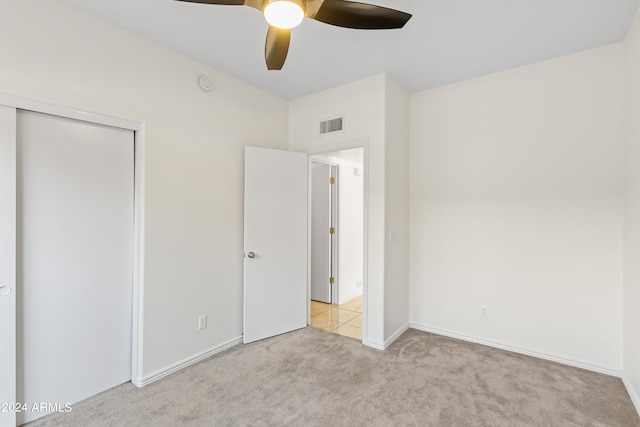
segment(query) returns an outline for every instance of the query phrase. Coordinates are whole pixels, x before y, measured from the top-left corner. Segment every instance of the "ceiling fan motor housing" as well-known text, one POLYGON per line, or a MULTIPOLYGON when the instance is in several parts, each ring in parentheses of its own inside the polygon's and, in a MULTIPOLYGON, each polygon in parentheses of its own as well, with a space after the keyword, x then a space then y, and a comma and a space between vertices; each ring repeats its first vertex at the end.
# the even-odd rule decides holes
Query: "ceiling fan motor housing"
POLYGON ((302 21, 306 14, 306 6, 303 0, 266 0, 263 4, 263 12, 267 22, 271 25, 281 29, 289 29, 298 26, 302 21))

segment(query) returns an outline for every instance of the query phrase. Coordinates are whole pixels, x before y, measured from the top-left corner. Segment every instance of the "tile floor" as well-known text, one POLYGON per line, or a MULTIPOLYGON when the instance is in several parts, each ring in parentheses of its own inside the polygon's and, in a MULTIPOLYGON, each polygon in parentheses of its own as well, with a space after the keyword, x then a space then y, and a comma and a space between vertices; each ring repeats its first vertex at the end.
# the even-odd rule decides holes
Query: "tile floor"
POLYGON ((361 340, 362 338, 362 297, 359 296, 341 305, 328 304, 316 301, 311 301, 311 321, 310 326, 314 327, 345 336, 361 340))

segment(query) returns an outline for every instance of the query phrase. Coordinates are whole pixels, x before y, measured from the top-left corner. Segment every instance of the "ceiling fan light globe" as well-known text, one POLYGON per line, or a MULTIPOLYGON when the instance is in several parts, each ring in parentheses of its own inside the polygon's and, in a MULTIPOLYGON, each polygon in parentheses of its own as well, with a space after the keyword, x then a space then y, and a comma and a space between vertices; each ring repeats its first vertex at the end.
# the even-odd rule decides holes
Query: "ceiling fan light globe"
POLYGON ((289 29, 298 26, 302 21, 305 15, 304 4, 302 1, 296 0, 273 0, 268 3, 264 9, 265 18, 270 25, 282 29, 289 29))

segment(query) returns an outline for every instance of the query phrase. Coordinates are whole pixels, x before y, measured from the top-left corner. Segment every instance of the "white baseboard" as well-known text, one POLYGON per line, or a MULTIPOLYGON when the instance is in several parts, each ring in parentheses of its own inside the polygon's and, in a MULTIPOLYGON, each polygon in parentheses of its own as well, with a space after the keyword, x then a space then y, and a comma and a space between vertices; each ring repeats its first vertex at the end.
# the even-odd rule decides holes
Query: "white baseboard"
POLYGON ((399 338, 403 333, 409 329, 409 323, 406 323, 406 324, 402 326, 393 334, 385 341, 384 346, 385 350, 399 338))
POLYGON ((588 370, 616 377, 622 377, 622 370, 611 367, 598 365, 583 361, 546 353, 542 353, 534 350, 487 340, 481 338, 440 329, 413 322, 409 324, 411 328, 465 341, 479 344, 500 349, 530 356, 588 370))
POLYGON ((385 348, 384 344, 372 341, 364 340, 363 341, 363 345, 373 348, 377 350, 383 351, 386 349, 385 348))
POLYGON ((175 364, 155 372, 145 377, 132 380, 132 383, 138 387, 143 387, 162 378, 207 358, 230 348, 238 344, 242 343, 243 339, 242 336, 240 336, 220 345, 183 360, 175 364))
POLYGON ((633 403, 635 407, 638 414, 640 415, 640 398, 633 385, 631 381, 627 375, 623 373, 622 378, 622 380, 633 403))
POLYGON ((389 338, 383 343, 379 343, 370 341, 363 341, 363 344, 381 351, 384 351, 400 337, 405 331, 409 329, 409 324, 407 323, 401 327, 389 338))

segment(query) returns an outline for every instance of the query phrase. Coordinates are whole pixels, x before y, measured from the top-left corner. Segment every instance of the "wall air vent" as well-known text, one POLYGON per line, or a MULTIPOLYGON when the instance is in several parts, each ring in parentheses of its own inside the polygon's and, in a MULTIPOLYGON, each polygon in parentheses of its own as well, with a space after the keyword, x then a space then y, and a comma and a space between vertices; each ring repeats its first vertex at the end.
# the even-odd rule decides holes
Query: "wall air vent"
POLYGON ((336 118, 320 122, 320 135, 323 135, 335 132, 339 132, 343 130, 344 126, 344 117, 336 118))

